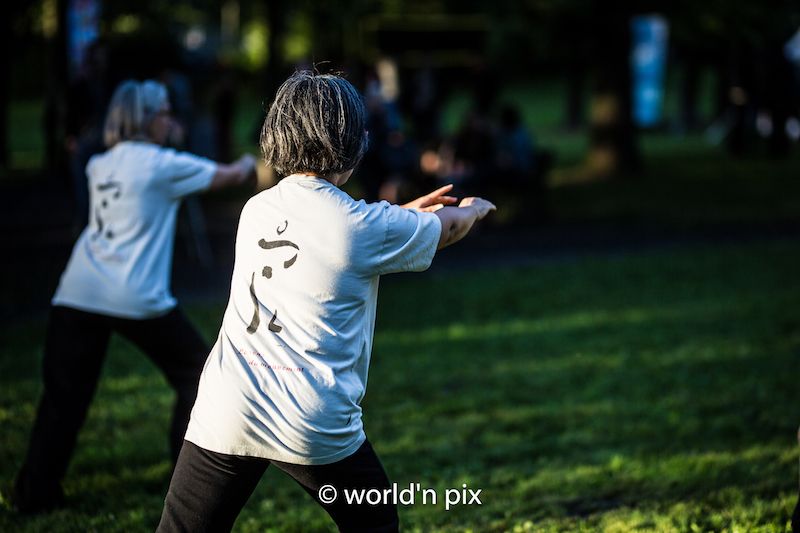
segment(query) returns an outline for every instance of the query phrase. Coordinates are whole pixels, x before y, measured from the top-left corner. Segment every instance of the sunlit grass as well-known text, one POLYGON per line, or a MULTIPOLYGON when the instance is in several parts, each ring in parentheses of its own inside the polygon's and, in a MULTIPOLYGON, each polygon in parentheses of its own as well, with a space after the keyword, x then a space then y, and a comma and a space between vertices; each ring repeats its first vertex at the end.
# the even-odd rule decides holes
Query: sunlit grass
MULTIPOLYGON (((482 489, 482 506, 460 506, 445 512, 443 504, 400 506, 403 528, 410 531, 785 531, 797 484, 796 426, 800 417, 796 378, 800 373, 799 287, 795 280, 800 244, 770 243, 552 262, 526 268, 387 278, 383 283, 368 394, 364 403, 366 429, 392 479, 402 487, 416 481, 439 492, 463 485, 482 489)), ((157 523, 169 471, 166 431, 171 395, 159 372, 127 343, 117 340, 112 345, 100 387, 65 484, 69 508, 28 520, 0 511, 0 529, 28 531, 149 531, 157 523)), ((39 388, 37 366, 43 323, 35 322, 5 329, 0 357, 0 474, 6 488, 21 460, 39 388)), ((237 531, 332 531, 331 521, 290 479, 270 468, 237 522, 237 531)), ((210 340, 216 334, 222 303, 191 308, 189 313, 210 340)))

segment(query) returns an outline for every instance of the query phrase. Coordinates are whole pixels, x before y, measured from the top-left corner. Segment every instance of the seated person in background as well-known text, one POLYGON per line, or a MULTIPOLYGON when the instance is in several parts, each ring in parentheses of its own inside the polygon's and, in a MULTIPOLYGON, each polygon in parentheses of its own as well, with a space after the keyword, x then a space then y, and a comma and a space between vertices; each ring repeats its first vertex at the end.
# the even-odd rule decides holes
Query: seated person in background
POLYGON ((495 158, 497 169, 499 170, 498 179, 504 178, 510 184, 524 182, 533 174, 535 162, 535 148, 533 140, 522 123, 519 111, 515 106, 507 105, 502 108, 500 116, 500 125, 497 131, 495 158))
POLYGON ((496 132, 495 157, 496 171, 493 175, 488 188, 492 195, 509 194, 515 199, 526 198, 520 205, 515 218, 536 223, 544 221, 547 217, 546 187, 545 179, 552 163, 552 152, 538 148, 523 122, 518 108, 508 103, 501 110, 499 127, 496 132))
POLYGON ((451 167, 452 178, 462 190, 475 194, 482 193, 487 190, 487 186, 494 180, 495 168, 494 154, 496 142, 492 125, 488 117, 473 109, 468 114, 453 140, 452 149, 453 163, 451 167))

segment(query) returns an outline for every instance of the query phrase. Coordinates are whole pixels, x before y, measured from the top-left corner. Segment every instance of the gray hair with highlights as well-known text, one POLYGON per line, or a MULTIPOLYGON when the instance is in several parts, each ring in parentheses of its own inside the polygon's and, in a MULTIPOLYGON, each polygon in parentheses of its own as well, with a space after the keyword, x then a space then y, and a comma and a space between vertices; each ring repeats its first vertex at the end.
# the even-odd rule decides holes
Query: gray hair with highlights
POLYGON ((366 112, 362 98, 356 89, 343 77, 331 74, 318 74, 308 71, 299 71, 286 80, 277 91, 275 99, 270 107, 261 132, 261 146, 266 162, 282 177, 295 173, 309 173, 324 177, 354 169, 367 151, 366 112))
POLYGON ((104 143, 109 148, 122 141, 129 140, 146 140, 148 136, 147 131, 152 121, 168 104, 168 92, 164 85, 152 80, 146 80, 142 82, 127 80, 119 85, 112 96, 106 116, 103 134, 104 143))

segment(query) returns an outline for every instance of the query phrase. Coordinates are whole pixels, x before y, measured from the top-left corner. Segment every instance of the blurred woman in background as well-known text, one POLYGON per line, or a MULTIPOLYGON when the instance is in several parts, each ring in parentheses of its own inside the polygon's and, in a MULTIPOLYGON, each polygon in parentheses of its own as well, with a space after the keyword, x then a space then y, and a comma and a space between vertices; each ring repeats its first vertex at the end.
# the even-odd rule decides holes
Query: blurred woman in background
POLYGON ((198 378, 209 350, 205 341, 182 313, 170 291, 170 276, 177 213, 182 199, 191 194, 241 184, 255 175, 256 159, 248 154, 231 164, 220 164, 204 158, 163 147, 175 124, 171 116, 167 90, 161 83, 125 81, 114 92, 105 120, 103 135, 107 151, 91 158, 86 168, 89 191, 89 223, 77 240, 52 302, 43 356, 43 389, 25 461, 14 484, 13 504, 23 514, 46 510, 63 501, 62 481, 100 376, 111 333, 119 333, 139 348, 159 367, 177 394, 170 431, 170 442, 173 462, 177 457, 197 390, 198 378))

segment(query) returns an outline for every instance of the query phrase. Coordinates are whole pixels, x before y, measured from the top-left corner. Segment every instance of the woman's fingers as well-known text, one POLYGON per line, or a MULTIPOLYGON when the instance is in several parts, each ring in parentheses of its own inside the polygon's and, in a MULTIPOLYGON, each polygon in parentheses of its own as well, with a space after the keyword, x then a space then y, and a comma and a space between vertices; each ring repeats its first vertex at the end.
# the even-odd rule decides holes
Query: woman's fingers
POLYGON ((448 184, 444 186, 443 186, 436 190, 428 194, 427 196, 431 198, 438 196, 440 196, 453 189, 453 184, 448 184))
POLYGON ((450 205, 456 203, 458 199, 452 196, 445 196, 445 194, 453 189, 453 184, 447 184, 424 196, 423 206, 430 205, 434 203, 440 203, 444 205, 450 205))
POLYGON ((424 196, 424 198, 434 199, 441 196, 445 194, 453 189, 453 184, 448 184, 443 186, 424 196))
POLYGON ((403 205, 403 207, 423 210, 428 211, 430 207, 436 208, 433 210, 437 210, 447 205, 451 205, 458 202, 458 198, 451 196, 445 196, 445 194, 453 189, 453 184, 448 184, 441 187, 432 192, 420 197, 413 201, 403 205))

